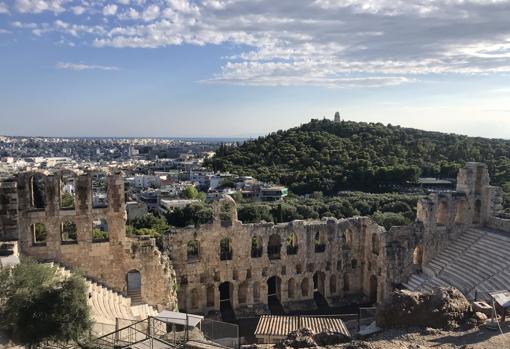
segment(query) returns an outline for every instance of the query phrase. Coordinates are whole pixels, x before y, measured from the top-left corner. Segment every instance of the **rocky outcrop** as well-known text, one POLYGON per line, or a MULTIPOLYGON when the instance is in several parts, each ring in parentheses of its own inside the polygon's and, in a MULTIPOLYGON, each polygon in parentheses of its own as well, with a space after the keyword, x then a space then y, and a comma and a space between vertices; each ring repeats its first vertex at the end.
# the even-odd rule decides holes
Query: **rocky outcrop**
POLYGON ((459 324, 469 318, 472 313, 471 305, 461 292, 454 288, 438 288, 429 293, 414 292, 406 290, 397 290, 393 292, 389 300, 382 304, 379 308, 377 314, 377 325, 381 327, 427 327, 449 329, 457 328, 459 324))

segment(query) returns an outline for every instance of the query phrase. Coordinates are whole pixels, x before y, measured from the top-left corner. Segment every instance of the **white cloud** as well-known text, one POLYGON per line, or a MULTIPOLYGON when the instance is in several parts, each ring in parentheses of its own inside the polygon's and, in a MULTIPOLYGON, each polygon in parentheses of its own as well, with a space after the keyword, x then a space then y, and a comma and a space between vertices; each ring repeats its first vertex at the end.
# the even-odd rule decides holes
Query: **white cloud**
POLYGON ((86 8, 82 6, 75 6, 71 8, 71 11, 76 15, 81 15, 86 12, 86 8))
POLYGON ((2 2, 0 2, 0 14, 9 14, 10 12, 8 7, 6 3, 2 2))
POLYGON ((25 13, 40 13, 46 11, 50 11, 56 13, 65 12, 64 4, 68 2, 68 0, 15 0, 15 7, 18 12, 25 13))
POLYGON ((112 16, 116 14, 117 12, 118 6, 114 4, 110 4, 104 7, 102 12, 104 16, 112 16))
POLYGON ((151 5, 150 5, 144 10, 142 14, 142 18, 146 21, 152 21, 160 16, 160 9, 158 5, 153 4, 151 5))
POLYGON ((118 47, 151 48, 175 45, 229 45, 234 53, 224 59, 223 67, 208 82, 263 85, 312 84, 331 86, 384 86, 417 81, 431 80, 424 74, 498 74, 510 72, 510 25, 510 1, 494 0, 385 0, 374 1, 360 0, 263 0, 251 1, 229 0, 115 0, 119 5, 102 1, 74 0, 16 0, 16 8, 29 12, 53 11, 69 1, 69 11, 83 6, 89 14, 96 13, 101 25, 91 23, 80 17, 73 23, 38 23, 37 28, 30 28, 37 35, 54 32, 81 38, 85 43, 100 47, 118 47), (106 19, 114 15, 122 22, 106 19))
POLYGON ((56 64, 56 68, 60 70, 71 70, 76 71, 93 70, 112 71, 116 71, 120 68, 113 66, 91 65, 80 63, 79 63, 60 62, 56 64))

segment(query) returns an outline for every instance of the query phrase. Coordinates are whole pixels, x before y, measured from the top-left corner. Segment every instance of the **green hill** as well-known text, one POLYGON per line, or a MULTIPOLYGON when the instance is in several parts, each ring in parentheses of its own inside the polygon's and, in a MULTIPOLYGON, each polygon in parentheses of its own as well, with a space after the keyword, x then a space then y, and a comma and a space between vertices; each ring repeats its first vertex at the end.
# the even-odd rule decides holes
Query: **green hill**
POLYGON ((468 161, 481 161, 486 163, 489 167, 493 183, 501 185, 510 180, 510 141, 425 131, 377 123, 368 123, 344 121, 338 123, 328 120, 312 120, 308 123, 285 131, 281 130, 237 146, 221 146, 210 164, 215 170, 228 171, 239 174, 251 175, 261 180, 286 185, 294 192, 300 194, 322 191, 326 194, 334 194, 341 190, 381 191, 381 185, 414 182, 419 176, 434 177, 455 177, 458 168, 468 161))

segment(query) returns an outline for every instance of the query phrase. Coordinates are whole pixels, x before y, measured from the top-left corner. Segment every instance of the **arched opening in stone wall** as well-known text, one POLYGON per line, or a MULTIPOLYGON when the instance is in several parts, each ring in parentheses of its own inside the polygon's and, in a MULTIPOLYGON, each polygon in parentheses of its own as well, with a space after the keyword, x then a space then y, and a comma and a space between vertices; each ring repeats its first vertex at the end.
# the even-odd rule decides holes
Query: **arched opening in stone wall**
POLYGON ((231 240, 228 238, 223 238, 220 242, 220 253, 219 253, 221 261, 232 260, 233 250, 232 252, 231 240))
POLYGON ((95 173, 91 175, 92 181, 92 208, 104 208, 108 207, 108 177, 103 173, 95 173))
POLYGON ((313 284, 314 292, 317 292, 323 295, 324 295, 325 287, 325 275, 323 272, 319 271, 318 271, 314 273, 313 278, 313 284))
POLYGON ((318 232, 315 234, 314 241, 314 249, 315 253, 320 253, 324 252, 326 247, 325 238, 324 234, 320 232, 318 232))
POLYGON ((351 267, 352 269, 356 269, 358 265, 358 263, 356 259, 352 259, 351 262, 351 267))
POLYGON ((259 236, 253 236, 251 242, 251 258, 259 258, 262 256, 263 250, 263 245, 262 238, 259 236))
POLYGON ((422 266, 423 260, 423 245, 419 244, 421 245, 416 246, 416 247, 413 252, 413 263, 418 270, 420 270, 422 266))
POLYGON ((298 239, 296 234, 295 233, 291 233, 287 238, 286 244, 287 242, 286 251, 287 255, 296 255, 298 251, 298 239))
POLYGON ((267 281, 267 298, 268 306, 270 310, 271 314, 283 314, 284 312, 283 308, 281 304, 281 279, 277 276, 271 276, 267 281))
POLYGON ((199 300, 199 293, 197 289, 195 288, 191 290, 191 309, 196 309, 198 308, 199 300))
POLYGON ((292 278, 291 277, 288 281, 288 298, 290 299, 294 299, 296 295, 296 281, 292 278))
POLYGON ((200 244, 198 240, 194 239, 187 242, 187 259, 190 263, 191 262, 199 260, 199 256, 200 244))
POLYGON ((232 283, 228 282, 224 282, 219 285, 220 301, 220 310, 229 309, 227 308, 232 308, 231 300, 232 300, 233 291, 233 287, 232 283))
POLYGON ((455 219, 455 223, 458 224, 462 224, 465 222, 466 202, 465 200, 462 200, 458 202, 456 212, 455 219))
POLYGON ((68 244, 77 243, 77 229, 76 224, 72 221, 63 221, 61 225, 61 240, 62 244, 68 244))
POLYGON ((60 193, 60 208, 64 210, 69 209, 75 209, 75 178, 74 173, 69 171, 65 171, 61 174, 60 181, 60 187, 59 185, 60 193))
POLYGON ((207 307, 214 307, 215 301, 215 286, 213 285, 209 285, 207 286, 206 295, 206 303, 207 307))
POLYGON ((258 282, 254 282, 253 285, 253 299, 254 303, 256 303, 260 302, 260 284, 258 282))
POLYGON ((32 237, 32 241, 33 245, 37 245, 39 246, 46 245, 47 235, 46 226, 42 223, 36 223, 30 225, 30 229, 32 237))
POLYGON ((274 297, 278 300, 282 299, 281 298, 281 279, 277 276, 271 276, 267 281, 267 289, 268 301, 273 297, 274 297))
POLYGON ((378 234, 374 233, 372 235, 372 253, 376 255, 379 255, 380 243, 378 234))
POLYGON ((349 292, 350 290, 350 277, 348 273, 345 273, 343 276, 343 291, 345 292, 349 292))
POLYGON ((239 304, 245 304, 247 301, 248 285, 246 281, 245 281, 239 285, 238 290, 238 300, 239 304))
POLYGON ((445 201, 440 201, 438 205, 436 216, 436 224, 442 226, 446 225, 447 224, 448 214, 448 203, 445 201))
POLYGON ((127 296, 130 297, 133 305, 140 304, 142 303, 141 292, 142 285, 141 280, 141 275, 139 271, 133 269, 128 272, 126 277, 127 287, 127 296))
POLYGON ((46 204, 45 194, 46 190, 45 183, 45 175, 37 173, 30 177, 30 192, 31 206, 36 209, 44 209, 46 204))
POLYGON ((377 301, 378 281, 376 276, 375 275, 371 275, 370 278, 370 284, 369 297, 371 302, 377 302, 377 301))
POLYGON ((475 224, 480 224, 481 218, 481 202, 479 199, 475 201, 473 219, 472 223, 475 224))
POLYGON ((336 275, 331 275, 330 280, 330 293, 331 295, 335 295, 337 292, 337 279, 336 275))
POLYGON ((337 271, 341 271, 342 269, 342 261, 340 258, 337 262, 337 263, 336 267, 337 271))
POLYGON ((268 246, 267 248, 268 258, 272 260, 276 259, 280 259, 281 245, 281 239, 279 235, 277 234, 272 234, 269 238, 268 246))
POLYGON ((104 242, 109 241, 109 235, 108 224, 105 218, 101 219, 97 219, 93 221, 92 234, 92 241, 95 242, 104 242))
POLYGON ((302 272, 302 264, 298 263, 297 265, 296 263, 296 274, 301 274, 302 272))
POLYGON ((308 297, 309 295, 309 282, 308 278, 304 277, 301 283, 301 293, 303 297, 308 297))

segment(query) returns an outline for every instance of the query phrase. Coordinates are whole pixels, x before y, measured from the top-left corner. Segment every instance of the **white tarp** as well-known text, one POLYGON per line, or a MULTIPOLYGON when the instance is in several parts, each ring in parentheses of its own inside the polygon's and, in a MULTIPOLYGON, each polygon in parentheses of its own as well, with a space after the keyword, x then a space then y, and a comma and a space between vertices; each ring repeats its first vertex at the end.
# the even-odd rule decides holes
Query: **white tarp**
POLYGON ((168 323, 180 325, 186 325, 190 327, 195 327, 205 318, 202 316, 184 313, 176 312, 164 310, 153 317, 163 322, 168 323))

